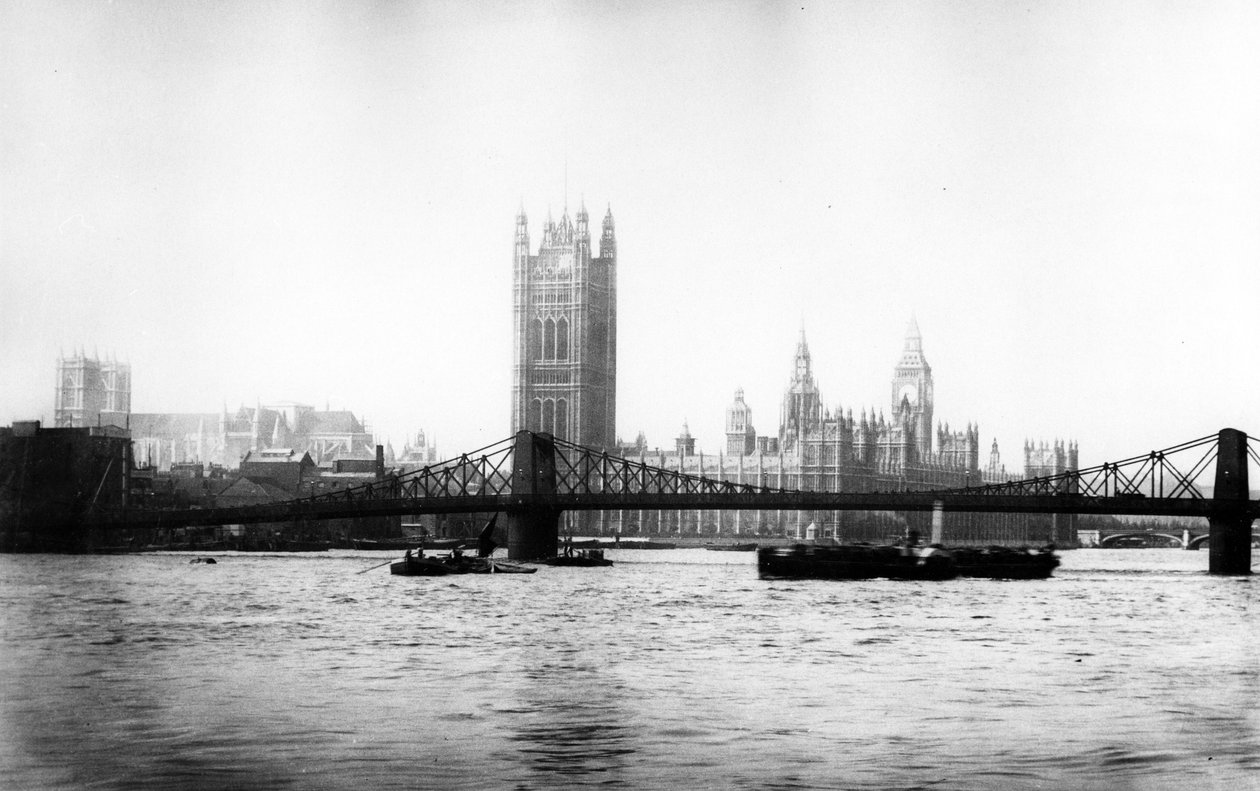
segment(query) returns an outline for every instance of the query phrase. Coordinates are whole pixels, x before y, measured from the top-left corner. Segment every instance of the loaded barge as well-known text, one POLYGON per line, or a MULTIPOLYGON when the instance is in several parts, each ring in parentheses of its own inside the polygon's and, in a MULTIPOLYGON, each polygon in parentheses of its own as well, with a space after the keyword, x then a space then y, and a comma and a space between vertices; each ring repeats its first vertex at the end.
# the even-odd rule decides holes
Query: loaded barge
POLYGON ((940 546, 846 544, 833 546, 799 544, 789 547, 766 547, 758 550, 758 570, 761 577, 847 579, 879 579, 946 580, 961 576, 997 579, 1045 579, 1060 564, 1052 546, 1036 549, 1017 550, 1001 547, 967 547, 950 549, 940 546))

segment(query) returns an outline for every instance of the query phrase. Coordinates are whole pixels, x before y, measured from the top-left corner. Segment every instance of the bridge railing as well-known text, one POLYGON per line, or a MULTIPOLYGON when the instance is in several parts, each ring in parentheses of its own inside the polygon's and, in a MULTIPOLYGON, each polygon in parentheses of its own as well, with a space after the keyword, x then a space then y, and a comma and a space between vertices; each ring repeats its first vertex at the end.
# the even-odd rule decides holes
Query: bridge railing
MULTIPOLYGON (((1199 481, 1218 456, 1217 435, 1211 435, 1161 450, 1080 470, 1022 480, 942 491, 966 493, 1004 495, 1079 495, 1091 497, 1176 498, 1204 499, 1209 496, 1199 481)), ((1248 451, 1255 457, 1255 451, 1249 446, 1248 451)))
MULTIPOLYGON (((880 475, 870 481, 849 476, 835 489, 812 480, 798 489, 716 479, 613 456, 558 439, 547 439, 554 448, 555 496, 569 499, 568 507, 585 507, 598 500, 604 508, 623 501, 629 508, 650 501, 663 508, 676 499, 707 503, 709 508, 750 507, 749 496, 767 495, 766 508, 794 507, 807 500, 812 508, 830 508, 819 496, 860 497, 861 493, 919 495, 941 494, 1026 496, 1073 495, 1083 498, 1121 500, 1151 498, 1184 510, 1193 501, 1210 501, 1212 493, 1199 482, 1219 455, 1218 437, 1213 435, 1120 461, 1056 475, 989 485, 946 489, 911 484, 902 468, 900 477, 880 475), (864 489, 862 483, 874 484, 879 490, 864 489)), ((230 522, 248 510, 255 522, 264 509, 278 521, 288 513, 308 516, 314 513, 353 513, 355 503, 375 503, 375 511, 406 514, 413 503, 417 513, 430 509, 468 506, 472 510, 497 507, 513 496, 514 454, 518 446, 515 436, 415 471, 338 490, 279 502, 236 508, 210 509, 214 514, 202 513, 203 521, 213 516, 230 522)), ((128 514, 101 515, 100 522, 162 520, 164 512, 134 509, 128 514)), ((1260 466, 1260 450, 1249 441, 1246 452, 1250 461, 1260 466)), ((1252 505, 1260 516, 1260 501, 1252 505)))
POLYGON ((608 455, 557 438, 554 443, 556 449, 557 495, 604 494, 634 495, 639 494, 733 494, 784 493, 796 491, 714 479, 653 466, 641 462, 608 455))
POLYGON ((283 504, 349 503, 388 500, 416 500, 499 495, 509 493, 512 473, 512 445, 510 440, 503 440, 478 450, 426 466, 418 470, 330 492, 283 501, 283 504))

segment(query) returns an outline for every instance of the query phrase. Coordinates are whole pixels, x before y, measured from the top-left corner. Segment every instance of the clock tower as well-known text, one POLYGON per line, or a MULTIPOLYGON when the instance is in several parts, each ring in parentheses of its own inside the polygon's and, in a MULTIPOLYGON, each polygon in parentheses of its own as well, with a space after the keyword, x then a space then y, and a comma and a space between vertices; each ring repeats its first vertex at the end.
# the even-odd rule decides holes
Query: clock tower
POLYGON ((912 317, 908 325, 902 354, 895 367, 892 382, 892 415, 900 414, 904 408, 908 408, 915 436, 914 444, 919 458, 925 460, 932 455, 933 385, 930 366, 923 355, 921 335, 916 320, 912 317))

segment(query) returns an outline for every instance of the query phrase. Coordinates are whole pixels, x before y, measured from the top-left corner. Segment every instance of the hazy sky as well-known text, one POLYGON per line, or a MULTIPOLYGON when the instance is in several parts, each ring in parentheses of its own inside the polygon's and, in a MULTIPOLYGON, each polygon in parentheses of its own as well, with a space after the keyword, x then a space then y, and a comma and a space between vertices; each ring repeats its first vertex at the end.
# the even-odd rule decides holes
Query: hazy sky
POLYGON ((805 327, 825 404, 890 410, 890 378, 913 314, 935 375, 936 417, 955 426, 978 421, 984 446, 997 437, 1008 464, 1019 464, 1023 438, 1077 438, 1087 465, 1237 427, 1260 435, 1260 46, 1260 6, 1252 2, 332 3, 0 2, 0 422, 52 416, 56 356, 81 346, 132 363, 134 411, 204 411, 282 399, 355 410, 397 448, 419 427, 436 434, 443 456, 473 449, 510 433, 512 231, 522 201, 537 245, 541 221, 583 201, 595 217, 612 205, 619 241, 619 434, 669 446, 686 419, 704 451, 717 452, 733 390, 743 386, 759 434, 774 434, 798 334, 805 327))

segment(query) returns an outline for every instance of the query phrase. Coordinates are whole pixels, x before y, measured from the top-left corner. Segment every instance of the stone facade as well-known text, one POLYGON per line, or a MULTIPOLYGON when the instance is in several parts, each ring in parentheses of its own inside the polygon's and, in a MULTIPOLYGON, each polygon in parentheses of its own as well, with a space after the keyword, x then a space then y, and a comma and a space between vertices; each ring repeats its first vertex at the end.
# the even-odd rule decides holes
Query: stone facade
MULTIPOLYGON (((934 384, 917 322, 912 319, 891 379, 890 411, 826 407, 815 381, 807 339, 802 331, 793 357, 791 375, 784 392, 777 435, 758 436, 742 389, 736 390, 733 403, 726 410, 726 441, 723 451, 715 455, 698 454, 686 423, 671 452, 642 450, 634 456, 647 464, 711 478, 777 488, 843 492, 954 488, 1026 477, 1006 474, 995 439, 983 469, 980 465, 979 426, 970 422, 960 431, 940 423, 933 430, 934 384)), ((749 534, 882 541, 911 526, 925 531, 929 514, 713 511, 675 512, 622 511, 599 515, 594 527, 598 532, 666 534, 749 534)), ((1016 515, 946 514, 948 540, 1031 543, 1049 540, 1072 541, 1062 520, 1016 515)), ((1076 468, 1076 446, 1059 444, 1050 449, 1026 447, 1026 475, 1042 475, 1049 466, 1059 472, 1076 468)))
POLYGON ((131 400, 131 371, 129 365, 111 359, 101 360, 80 351, 68 357, 60 356, 57 363, 57 382, 54 401, 54 428, 73 428, 109 425, 125 427, 131 400))
POLYGON ((617 315, 616 310, 616 243, 613 217, 610 208, 603 219, 598 256, 592 254, 588 215, 583 205, 571 222, 567 209, 558 223, 547 217, 537 255, 531 255, 528 222, 523 207, 516 219, 514 262, 514 356, 511 429, 513 433, 521 429, 543 432, 592 448, 609 451, 615 448, 617 315))
POLYGON ((232 413, 225 408, 221 413, 134 413, 129 417, 135 457, 139 463, 163 469, 180 462, 201 462, 235 469, 249 453, 275 448, 293 449, 308 453, 317 464, 326 465, 339 458, 375 458, 374 435, 359 417, 346 410, 319 410, 304 404, 284 402, 270 405, 242 406, 232 413))

